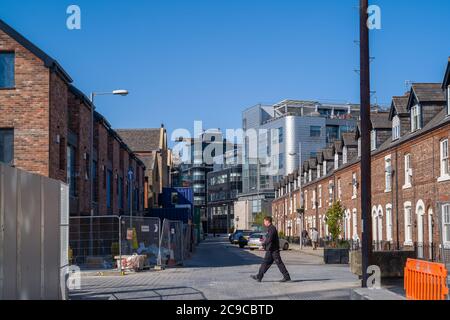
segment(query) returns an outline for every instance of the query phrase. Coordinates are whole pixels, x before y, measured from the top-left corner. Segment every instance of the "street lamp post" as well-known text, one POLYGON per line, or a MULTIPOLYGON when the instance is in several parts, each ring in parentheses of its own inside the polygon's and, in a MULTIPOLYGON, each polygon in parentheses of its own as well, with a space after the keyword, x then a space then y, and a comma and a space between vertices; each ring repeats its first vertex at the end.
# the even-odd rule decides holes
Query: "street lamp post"
POLYGON ((92 218, 94 215, 94 165, 93 167, 94 161, 94 128, 95 118, 94 120, 95 112, 95 97, 101 95, 116 95, 125 96, 130 93, 126 90, 115 90, 111 92, 99 92, 101 93, 92 92, 90 97, 91 105, 91 118, 90 137, 91 135, 90 144, 89 168, 90 178, 90 214, 91 218, 90 225, 90 247, 91 255, 93 248, 92 243, 93 239, 92 234, 93 236, 92 222, 93 224, 92 218))
POLYGON ((93 155, 94 151, 94 127, 95 119, 94 121, 95 109, 95 101, 94 101, 96 96, 105 95, 116 95, 125 96, 129 94, 128 90, 115 90, 111 92, 99 92, 101 93, 92 92, 90 98, 92 106, 91 109, 91 128, 90 133, 91 137, 90 150, 90 176, 91 190, 90 194, 91 208, 91 217, 94 213, 94 182, 93 167, 94 159, 93 155))

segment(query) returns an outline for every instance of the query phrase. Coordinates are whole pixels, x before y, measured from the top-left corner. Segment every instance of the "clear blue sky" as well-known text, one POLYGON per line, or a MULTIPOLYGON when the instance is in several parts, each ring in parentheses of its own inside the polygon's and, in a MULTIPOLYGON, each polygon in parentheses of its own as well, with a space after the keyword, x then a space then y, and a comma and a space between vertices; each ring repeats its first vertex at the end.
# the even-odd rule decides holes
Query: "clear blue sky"
MULTIPOLYGON (((100 0, 39 0, 2 0, 0 4, 0 17, 54 58, 58 60, 74 79, 74 84, 85 93, 123 88, 132 91, 129 97, 98 97, 97 107, 116 128, 158 127, 163 121, 170 131, 176 128, 193 129, 193 120, 203 120, 206 128, 236 128, 240 126, 242 110, 258 103, 274 103, 284 99, 325 99, 359 102, 359 77, 354 71, 359 66, 359 50, 354 41, 358 39, 358 0, 325 0, 321 1, 283 0, 134 0, 130 1, 100 0), (71 4, 80 5, 82 12, 82 31, 69 31, 66 27, 66 8, 71 4)), ((450 4, 448 0, 381 0, 370 2, 382 8, 382 30, 372 32, 371 54, 377 59, 372 63, 372 89, 377 92, 377 102, 389 104, 392 96, 405 93, 405 80, 420 82, 441 82, 450 51, 449 30, 450 4)))

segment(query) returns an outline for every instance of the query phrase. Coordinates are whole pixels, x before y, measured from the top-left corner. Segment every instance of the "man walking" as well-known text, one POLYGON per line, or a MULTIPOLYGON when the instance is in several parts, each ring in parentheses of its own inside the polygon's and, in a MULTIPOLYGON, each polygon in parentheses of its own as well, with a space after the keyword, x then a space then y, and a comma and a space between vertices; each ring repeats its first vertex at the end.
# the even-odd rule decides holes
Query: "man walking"
POLYGON ((290 276, 281 258, 280 254, 279 239, 277 230, 272 223, 272 217, 264 217, 264 224, 268 229, 268 233, 266 238, 263 244, 263 248, 264 248, 266 252, 264 260, 257 275, 250 276, 256 281, 261 282, 265 274, 269 269, 275 261, 284 278, 279 282, 287 282, 291 281, 290 276))

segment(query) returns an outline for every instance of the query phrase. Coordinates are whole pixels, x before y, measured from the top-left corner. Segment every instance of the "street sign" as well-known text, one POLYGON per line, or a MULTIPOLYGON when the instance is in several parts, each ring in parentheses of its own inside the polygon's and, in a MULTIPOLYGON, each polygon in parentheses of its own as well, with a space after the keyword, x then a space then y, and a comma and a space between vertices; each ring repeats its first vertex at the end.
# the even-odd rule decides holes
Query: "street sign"
POLYGON ((129 180, 133 180, 133 176, 134 174, 131 168, 128 172, 128 178, 129 180))
POLYGON ((127 240, 133 240, 134 230, 132 228, 128 228, 130 229, 127 229, 127 240))

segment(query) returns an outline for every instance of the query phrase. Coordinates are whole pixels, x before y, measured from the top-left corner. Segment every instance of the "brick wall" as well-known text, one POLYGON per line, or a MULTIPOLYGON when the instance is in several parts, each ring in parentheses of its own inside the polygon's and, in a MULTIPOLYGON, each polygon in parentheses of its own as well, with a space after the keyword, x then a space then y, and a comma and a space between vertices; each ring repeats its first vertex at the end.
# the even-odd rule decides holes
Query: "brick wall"
POLYGON ((50 154, 49 163, 49 177, 60 181, 67 182, 67 156, 68 128, 68 85, 59 76, 52 72, 50 75, 50 105, 49 150, 50 154))
POLYGON ((0 30, 0 51, 15 51, 15 89, 9 90, 0 90, 0 128, 14 128, 14 164, 18 168, 49 177, 49 126, 50 74, 49 70, 44 66, 43 62, 7 35, 0 30))
MULTIPOLYGON (((15 89, 0 89, 0 128, 14 128, 14 165, 18 168, 62 181, 67 183, 67 145, 70 139, 75 149, 75 174, 76 186, 75 195, 71 198, 70 215, 90 214, 90 180, 88 175, 90 151, 91 109, 86 97, 68 84, 58 73, 52 71, 44 65, 44 62, 9 36, 0 30, 0 51, 15 51, 15 89)), ((127 208, 126 195, 126 177, 128 170, 130 153, 122 147, 110 128, 103 123, 96 122, 94 129, 98 163, 98 183, 97 187, 99 197, 97 213, 102 214, 112 213, 119 214, 117 185, 119 176, 124 177, 124 207, 127 208), (111 187, 112 187, 111 210, 106 209, 106 173, 109 168, 112 172, 111 187), (120 162, 119 152, 123 155, 123 163, 120 162)), ((132 160, 136 175, 135 184, 140 189, 139 210, 143 211, 142 198, 144 183, 144 167, 132 160)))
MULTIPOLYGON (((376 213, 372 221, 374 233, 376 233, 374 240, 378 237, 378 219, 380 219, 381 229, 381 236, 378 240, 387 241, 387 230, 386 207, 392 207, 392 241, 397 242, 397 237, 402 247, 405 243, 405 226, 404 203, 411 202, 412 222, 412 242, 418 242, 418 212, 419 206, 423 205, 423 240, 426 245, 429 241, 429 224, 428 213, 432 212, 432 233, 433 243, 440 243, 439 232, 439 214, 441 202, 450 202, 450 181, 437 182, 440 175, 440 141, 445 138, 450 139, 450 123, 431 132, 420 135, 411 140, 384 151, 375 153, 372 157, 372 210, 369 214, 376 213), (405 158, 406 154, 411 154, 411 162, 413 173, 411 187, 404 188, 405 180, 405 158), (385 163, 386 157, 390 157, 392 170, 392 189, 386 188, 385 175, 385 163)), ((305 213, 305 221, 310 217, 324 216, 329 206, 328 199, 328 189, 329 181, 332 180, 334 185, 333 198, 340 201, 342 205, 351 215, 349 219, 350 229, 350 239, 354 233, 353 211, 356 210, 357 216, 356 228, 359 239, 361 239, 362 227, 362 217, 360 203, 360 162, 355 162, 347 165, 318 180, 303 185, 302 189, 303 195, 307 194, 307 202, 305 213), (322 186, 322 207, 313 208, 312 199, 314 190, 319 190, 319 186, 322 186), (357 197, 353 199, 353 173, 356 173, 358 185, 357 197), (338 195, 338 183, 339 179, 341 187, 341 199, 338 195)), ((277 212, 278 227, 283 230, 285 220, 282 209, 286 196, 274 200, 273 207, 277 212)), ((319 230, 319 220, 315 223, 319 230)), ((315 200, 319 201, 318 193, 315 200)), ((324 236, 323 228, 320 235, 324 236)))
POLYGON ((90 134, 91 112, 90 107, 84 103, 76 96, 73 93, 69 92, 68 96, 69 118, 69 130, 77 135, 76 158, 76 170, 77 174, 76 185, 77 186, 76 197, 78 204, 72 214, 77 215, 86 214, 90 213, 90 200, 91 194, 90 185, 90 177, 88 173, 90 170, 90 156, 91 132, 90 134))
POLYGON ((100 215, 104 215, 108 213, 106 202, 106 176, 108 168, 109 168, 108 163, 107 151, 108 139, 108 133, 106 128, 100 123, 96 122, 95 126, 96 128, 97 135, 95 135, 95 139, 97 139, 98 143, 97 151, 98 167, 98 182, 99 180, 98 186, 98 212, 100 215))

